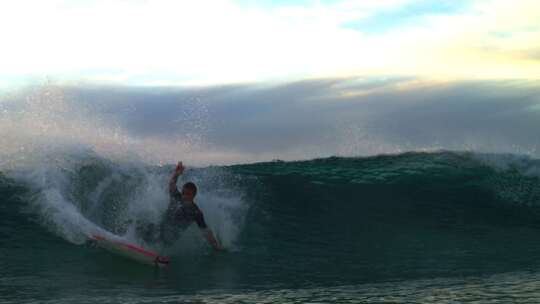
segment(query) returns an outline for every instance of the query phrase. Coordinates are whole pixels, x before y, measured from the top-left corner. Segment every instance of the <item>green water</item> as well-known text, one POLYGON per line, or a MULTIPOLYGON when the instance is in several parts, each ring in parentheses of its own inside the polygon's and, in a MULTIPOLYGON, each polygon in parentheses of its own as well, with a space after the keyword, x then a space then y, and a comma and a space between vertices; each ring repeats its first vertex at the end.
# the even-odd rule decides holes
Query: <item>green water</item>
POLYGON ((214 253, 204 242, 195 227, 189 229, 170 252, 172 263, 168 269, 159 270, 130 261, 85 244, 83 235, 92 229, 111 231, 137 242, 124 223, 131 217, 153 221, 151 210, 161 210, 166 204, 166 182, 172 167, 150 167, 139 164, 125 164, 83 155, 64 166, 48 165, 39 172, 7 171, 0 178, 0 303, 7 303, 308 303, 461 303, 465 302, 518 303, 538 302, 540 207, 540 180, 535 173, 540 166, 537 160, 513 156, 442 152, 438 153, 415 153, 365 158, 331 158, 299 162, 275 162, 224 167, 199 168, 186 173, 185 178, 197 182, 201 192, 198 202, 209 224, 228 249, 226 253, 214 253))

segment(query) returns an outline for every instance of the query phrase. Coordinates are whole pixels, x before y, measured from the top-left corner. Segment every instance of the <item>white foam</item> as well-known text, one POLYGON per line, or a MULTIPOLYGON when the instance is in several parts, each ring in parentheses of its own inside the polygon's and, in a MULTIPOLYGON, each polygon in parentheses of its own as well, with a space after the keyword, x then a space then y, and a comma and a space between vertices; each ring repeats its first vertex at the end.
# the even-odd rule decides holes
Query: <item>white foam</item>
MULTIPOLYGON (((85 193, 91 193, 80 202, 74 192, 80 191, 77 187, 76 180, 82 178, 80 168, 85 165, 98 166, 84 159, 94 155, 82 154, 74 155, 57 153, 55 157, 60 161, 49 163, 44 163, 29 170, 12 171, 10 176, 29 185, 34 194, 30 200, 27 210, 38 214, 44 226, 57 235, 73 243, 80 244, 93 234, 104 234, 110 237, 116 237, 99 224, 100 220, 92 221, 92 216, 98 208, 109 208, 117 202, 109 201, 106 192, 117 191, 116 186, 125 182, 124 178, 128 177, 139 180, 127 196, 120 199, 128 204, 124 210, 116 210, 114 222, 117 228, 130 221, 125 232, 118 236, 133 242, 145 244, 134 231, 138 222, 159 224, 169 201, 167 190, 169 177, 171 173, 167 170, 155 170, 142 163, 110 163, 108 168, 113 170, 104 176, 94 176, 102 179, 96 181, 92 189, 84 189, 85 193)), ((217 237, 226 248, 232 249, 241 231, 243 216, 247 207, 241 196, 230 189, 227 198, 220 195, 226 185, 217 185, 211 180, 221 179, 215 176, 218 172, 196 176, 197 172, 191 171, 191 178, 199 183, 200 191, 197 200, 205 216, 206 221, 217 237), (212 184, 221 188, 211 188, 212 184)), ((182 252, 201 251, 203 237, 192 229, 186 232, 179 241, 182 252), (194 241, 194 235, 198 236, 199 241, 194 241)), ((109 164, 104 159, 97 161, 103 164, 109 164)), ((179 184, 183 183, 186 179, 180 179, 179 184)), ((118 208, 122 208, 123 204, 118 204, 118 208)), ((82 185, 87 188, 89 183, 82 185)))

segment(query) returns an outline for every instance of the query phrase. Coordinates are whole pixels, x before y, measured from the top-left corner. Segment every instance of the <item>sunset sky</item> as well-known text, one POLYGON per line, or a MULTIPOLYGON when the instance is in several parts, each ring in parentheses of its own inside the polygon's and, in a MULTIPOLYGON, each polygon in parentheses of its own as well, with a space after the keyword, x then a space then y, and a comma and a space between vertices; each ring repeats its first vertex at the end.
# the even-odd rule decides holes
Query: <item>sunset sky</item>
POLYGON ((464 1, 442 0, 274 1, 169 1, 165 0, 101 1, 22 0, 0 2, 0 29, 3 45, 0 55, 0 86, 4 87, 51 79, 59 83, 99 83, 142 86, 177 85, 181 86, 268 82, 278 82, 335 77, 373 77, 402 76, 445 81, 475 79, 540 79, 540 2, 535 0, 478 0, 464 1))

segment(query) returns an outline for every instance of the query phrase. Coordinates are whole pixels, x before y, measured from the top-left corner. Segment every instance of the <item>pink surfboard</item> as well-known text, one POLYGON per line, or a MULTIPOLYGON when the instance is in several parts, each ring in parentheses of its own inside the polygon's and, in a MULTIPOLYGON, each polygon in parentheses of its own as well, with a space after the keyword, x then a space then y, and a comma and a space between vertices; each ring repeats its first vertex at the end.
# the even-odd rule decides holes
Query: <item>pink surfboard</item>
POLYGON ((144 264, 161 267, 165 267, 170 264, 169 258, 165 256, 161 256, 157 253, 143 248, 139 246, 126 242, 118 240, 114 240, 98 235, 92 235, 91 239, 95 241, 98 246, 110 252, 139 262, 144 264))

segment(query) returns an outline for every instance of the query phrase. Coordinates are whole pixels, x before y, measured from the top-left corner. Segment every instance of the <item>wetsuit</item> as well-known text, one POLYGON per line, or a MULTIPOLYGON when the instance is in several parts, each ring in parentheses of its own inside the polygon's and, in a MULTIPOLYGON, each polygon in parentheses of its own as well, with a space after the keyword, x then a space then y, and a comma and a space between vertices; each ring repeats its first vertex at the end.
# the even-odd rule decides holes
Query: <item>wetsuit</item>
POLYGON ((205 222, 203 214, 196 204, 191 202, 183 202, 181 193, 176 189, 170 193, 170 201, 161 226, 161 240, 166 244, 171 244, 178 238, 180 231, 185 229, 194 222, 196 222, 200 229, 206 229, 207 225, 205 222))

